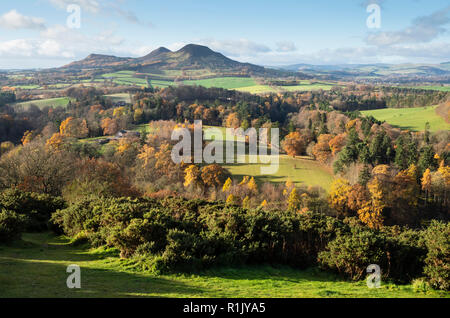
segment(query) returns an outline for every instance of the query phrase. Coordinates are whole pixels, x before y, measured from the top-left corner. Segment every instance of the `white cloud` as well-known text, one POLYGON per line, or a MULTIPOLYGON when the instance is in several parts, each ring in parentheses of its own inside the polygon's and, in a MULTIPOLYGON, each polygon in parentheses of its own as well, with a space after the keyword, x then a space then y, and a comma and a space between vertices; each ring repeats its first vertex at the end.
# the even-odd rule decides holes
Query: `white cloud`
POLYGON ((279 52, 293 52, 297 50, 295 43, 288 41, 284 41, 276 43, 277 47, 276 51, 277 50, 279 52))
POLYGON ((45 29, 45 20, 41 18, 31 17, 25 16, 21 14, 15 10, 12 10, 0 16, 0 26, 5 28, 12 29, 45 29))
POLYGON ((382 46, 386 46, 410 43, 424 43, 432 41, 440 35, 446 32, 445 26, 450 22, 450 6, 449 6, 441 10, 437 11, 430 15, 419 17, 413 20, 412 25, 400 31, 380 32, 368 35, 366 41, 369 45, 382 46))

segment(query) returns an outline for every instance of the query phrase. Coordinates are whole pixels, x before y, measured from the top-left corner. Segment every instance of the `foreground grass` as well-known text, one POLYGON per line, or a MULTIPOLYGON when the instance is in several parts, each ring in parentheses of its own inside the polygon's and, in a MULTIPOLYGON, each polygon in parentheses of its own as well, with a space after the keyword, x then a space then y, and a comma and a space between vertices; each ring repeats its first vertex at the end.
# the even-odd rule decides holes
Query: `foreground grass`
POLYGON ((403 129, 407 129, 415 131, 423 131, 427 122, 430 122, 430 131, 449 130, 450 128, 450 124, 446 123, 445 120, 436 113, 436 106, 432 106, 428 107, 408 108, 392 108, 375 110, 363 111, 362 114, 367 116, 371 115, 377 119, 377 120, 384 121, 392 125, 403 129))
POLYGON ((410 285, 399 286, 384 283, 380 289, 369 289, 364 282, 353 283, 341 280, 337 277, 314 269, 300 271, 285 267, 275 268, 267 266, 215 269, 192 275, 173 275, 157 276, 150 273, 138 271, 132 262, 118 259, 116 251, 102 249, 90 250, 85 247, 75 247, 70 245, 67 239, 45 234, 24 234, 21 242, 15 243, 11 246, 0 246, 0 297, 55 297, 59 298, 80 297, 140 297, 203 298, 207 297, 220 298, 258 298, 269 297, 273 298, 370 297, 394 298, 399 297, 449 297, 448 293, 433 291, 422 293, 415 292, 410 285), (71 290, 66 287, 66 267, 75 263, 81 267, 81 289, 71 290))

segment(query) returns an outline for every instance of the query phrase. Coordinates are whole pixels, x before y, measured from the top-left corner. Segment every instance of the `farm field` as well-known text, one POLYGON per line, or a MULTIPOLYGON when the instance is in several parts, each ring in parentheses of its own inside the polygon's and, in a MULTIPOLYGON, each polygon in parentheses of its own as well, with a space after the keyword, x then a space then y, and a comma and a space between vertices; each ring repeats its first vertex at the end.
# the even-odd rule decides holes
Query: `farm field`
POLYGON ((414 290, 413 285, 397 285, 386 282, 378 289, 368 289, 365 281, 349 282, 314 268, 301 271, 286 267, 257 266, 236 268, 217 268, 193 274, 177 274, 158 276, 148 272, 138 271, 133 261, 120 259, 116 250, 112 249, 108 250, 102 249, 92 250, 85 246, 72 246, 67 238, 54 236, 48 233, 24 234, 21 241, 9 246, 0 245, 0 298, 34 297, 45 298, 137 297, 206 298, 324 298, 348 297, 381 298, 405 298, 450 297, 448 293, 436 291, 419 292, 414 290), (67 274, 66 267, 75 263, 81 267, 81 289, 68 289, 66 285, 67 274))
POLYGON ((103 95, 107 98, 111 99, 111 101, 115 103, 120 102, 122 101, 127 103, 131 103, 131 99, 130 94, 126 93, 121 93, 119 94, 103 95))
POLYGON ((289 86, 277 86, 261 85, 257 85, 239 88, 237 90, 251 93, 256 94, 260 93, 285 92, 306 91, 325 90, 329 90, 335 85, 327 83, 311 83, 307 82, 299 85, 289 86))
POLYGON ((411 86, 406 88, 412 88, 428 90, 433 90, 446 92, 450 92, 450 86, 411 86))
POLYGON ((393 108, 374 110, 360 112, 364 115, 375 117, 377 120, 384 121, 392 125, 403 129, 407 129, 415 131, 423 131, 427 122, 429 122, 431 131, 448 130, 450 129, 450 124, 446 123, 443 118, 436 114, 436 106, 429 106, 431 107, 408 108, 393 108))
POLYGON ((64 97, 60 98, 44 99, 17 103, 14 104, 14 107, 23 107, 24 109, 32 105, 35 105, 41 109, 47 107, 66 107, 71 99, 68 97, 64 97))
MULTIPOLYGON (((208 88, 215 87, 227 89, 233 89, 254 94, 287 92, 300 91, 329 90, 335 85, 331 83, 318 83, 307 81, 303 81, 300 85, 290 86, 278 86, 262 85, 257 83, 256 79, 248 77, 216 77, 216 78, 193 80, 188 80, 181 82, 185 85, 194 85, 203 86, 208 88)), ((102 81, 105 79, 111 79, 114 83, 122 85, 132 85, 147 86, 147 82, 145 79, 135 77, 135 73, 131 71, 119 71, 121 72, 103 74, 102 79, 98 79, 95 81, 102 81)), ((155 79, 151 79, 153 74, 149 74, 150 79, 153 86, 162 88, 170 86, 176 86, 180 83, 155 79)))
MULTIPOLYGON (((319 186, 328 191, 334 178, 332 173, 318 163, 318 162, 308 158, 293 158, 286 155, 280 155, 280 165, 277 173, 269 175, 261 175, 261 164, 249 164, 251 163, 242 164, 222 165, 231 172, 234 177, 241 178, 244 176, 248 176, 255 177, 255 180, 259 183, 269 182, 276 183, 284 183, 289 180, 296 184, 298 186, 319 186)), ((246 162, 248 162, 248 154, 246 157, 246 162)))
POLYGON ((187 85, 196 85, 203 86, 208 88, 213 87, 218 87, 226 89, 236 89, 244 87, 256 86, 256 81, 252 78, 238 77, 220 77, 216 78, 200 80, 184 81, 183 83, 187 85))

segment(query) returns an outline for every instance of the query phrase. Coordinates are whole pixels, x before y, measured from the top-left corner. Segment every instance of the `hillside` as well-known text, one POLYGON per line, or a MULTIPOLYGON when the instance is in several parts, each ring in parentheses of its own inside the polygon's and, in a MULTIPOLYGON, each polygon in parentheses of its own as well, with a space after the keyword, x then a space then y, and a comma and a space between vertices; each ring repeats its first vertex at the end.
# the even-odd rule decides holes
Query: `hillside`
MULTIPOLYGON (((136 58, 119 57, 107 55, 96 54, 92 54, 80 61, 76 61, 57 69, 53 69, 53 71, 70 71, 83 72, 93 71, 106 73, 116 71, 132 71, 141 73, 158 75, 165 78, 172 78, 185 75, 192 76, 192 75, 213 76, 217 74, 236 75, 285 76, 292 75, 295 73, 287 71, 271 69, 247 63, 242 63, 231 59, 220 53, 216 52, 205 46, 193 44, 189 44, 177 51, 173 52, 166 48, 161 47, 142 57, 136 58)), ((302 74, 295 74, 298 76, 302 74)))

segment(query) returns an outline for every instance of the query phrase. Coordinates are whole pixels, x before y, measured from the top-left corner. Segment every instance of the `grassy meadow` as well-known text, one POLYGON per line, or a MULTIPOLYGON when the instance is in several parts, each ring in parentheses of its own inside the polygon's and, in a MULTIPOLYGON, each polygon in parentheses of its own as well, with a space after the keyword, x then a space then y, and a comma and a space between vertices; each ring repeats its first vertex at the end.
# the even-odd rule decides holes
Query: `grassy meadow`
POLYGON ((449 293, 434 291, 418 291, 411 285, 397 285, 386 282, 378 289, 369 289, 364 281, 356 282, 345 281, 332 274, 326 273, 314 268, 302 271, 286 267, 273 267, 264 265, 235 268, 216 268, 193 274, 156 275, 149 272, 140 271, 132 261, 119 259, 116 249, 90 249, 86 246, 72 246, 66 237, 56 237, 49 233, 23 234, 22 240, 11 245, 0 245, 0 298, 36 297, 43 298, 54 298, 137 297, 204 298, 339 298, 345 297, 360 298, 423 298, 450 297, 449 293), (66 285, 67 274, 66 267, 72 264, 80 265, 81 271, 81 289, 68 289, 66 285))
POLYGON ((14 106, 17 107, 22 107, 25 109, 31 106, 31 105, 35 105, 41 109, 47 107, 55 107, 53 108, 60 107, 66 107, 71 99, 68 97, 63 97, 61 98, 56 98, 46 99, 34 100, 25 102, 15 103, 14 106))
POLYGON ((296 184, 298 186, 319 186, 328 191, 334 178, 332 172, 327 169, 314 160, 309 158, 293 158, 286 155, 280 155, 279 171, 274 174, 266 175, 261 174, 261 170, 262 164, 250 164, 247 154, 245 164, 224 164, 223 166, 231 172, 234 177, 241 178, 244 176, 248 176, 255 177, 255 180, 259 183, 267 182, 276 183, 284 183, 289 180, 296 184))
POLYGON ((450 124, 446 123, 444 119, 436 113, 437 106, 428 106, 430 107, 407 108, 393 108, 374 110, 360 112, 364 115, 375 117, 377 120, 384 121, 394 126, 405 129, 416 131, 423 131, 427 122, 430 124, 430 130, 434 132, 441 130, 450 130, 450 124))

